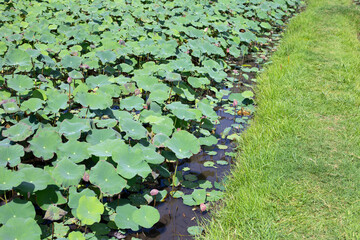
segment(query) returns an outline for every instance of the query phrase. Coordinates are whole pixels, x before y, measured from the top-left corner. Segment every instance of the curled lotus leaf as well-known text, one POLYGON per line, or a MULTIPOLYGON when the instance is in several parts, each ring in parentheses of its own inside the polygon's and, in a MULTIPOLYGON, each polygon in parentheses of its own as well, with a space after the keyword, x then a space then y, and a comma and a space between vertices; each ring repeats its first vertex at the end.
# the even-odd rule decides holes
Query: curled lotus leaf
POLYGON ((100 222, 101 218, 101 215, 104 211, 104 207, 102 203, 95 197, 89 197, 84 195, 79 199, 79 203, 78 207, 76 211, 77 216, 82 223, 88 225, 92 225, 93 223, 100 222))
POLYGON ((23 157, 25 153, 24 154, 24 149, 21 145, 15 144, 16 145, 11 145, 3 146, 5 145, 0 145, 0 167, 4 167, 8 164, 12 167, 16 166, 17 165, 21 162, 21 157, 23 157))
POLYGON ((14 199, 14 200, 0 207, 0 223, 5 225, 7 221, 12 218, 30 218, 34 219, 36 214, 35 213, 35 209, 33 205, 30 201, 27 201, 19 199, 14 199))
POLYGON ((43 219, 46 219, 51 221, 55 221, 59 220, 64 217, 67 213, 68 212, 60 208, 53 204, 49 206, 45 213, 45 215, 43 219))
POLYGON ((0 167, 0 191, 10 190, 14 187, 17 187, 23 180, 24 174, 20 172, 7 169, 3 167, 0 167))
POLYGON ((15 142, 24 140, 31 135, 32 135, 33 132, 32 127, 25 123, 21 122, 18 123, 3 131, 2 135, 5 137, 9 138, 10 140, 15 142))
POLYGON ((171 138, 171 139, 166 142, 165 141, 165 146, 172 150, 176 155, 179 159, 188 158, 192 156, 193 154, 197 154, 200 150, 200 144, 198 139, 187 131, 181 130, 182 131, 175 132, 171 138))
POLYGON ((66 188, 71 186, 75 186, 79 183, 83 176, 85 171, 85 165, 78 165, 70 160, 66 159, 62 159, 64 160, 59 161, 56 166, 52 173, 52 175, 55 179, 55 181, 59 183, 64 187, 66 188))
POLYGON ((99 161, 90 171, 89 176, 90 174, 90 182, 95 185, 99 187, 102 192, 107 195, 113 195, 121 192, 126 185, 126 180, 125 180, 117 174, 116 170, 113 165, 107 162, 103 161, 99 161))
POLYGON ((150 228, 156 223, 160 220, 160 215, 157 209, 153 208, 155 207, 148 206, 144 205, 146 206, 142 206, 138 209, 133 212, 132 217, 133 221, 137 224, 145 228, 150 228))
POLYGON ((37 133, 29 143, 30 143, 30 148, 35 156, 39 158, 43 158, 44 160, 48 160, 52 158, 53 158, 54 154, 56 151, 58 146, 62 143, 60 135, 54 131, 49 129, 39 129, 37 133))
POLYGON ((134 231, 138 231, 139 229, 139 225, 133 221, 132 215, 138 208, 130 204, 125 204, 121 206, 118 206, 116 209, 116 215, 114 220, 117 227, 121 229, 130 229, 134 231))
POLYGON ((0 239, 8 240, 17 239, 36 240, 40 240, 41 230, 39 226, 33 218, 28 218, 16 217, 8 220, 7 223, 0 228, 0 239))

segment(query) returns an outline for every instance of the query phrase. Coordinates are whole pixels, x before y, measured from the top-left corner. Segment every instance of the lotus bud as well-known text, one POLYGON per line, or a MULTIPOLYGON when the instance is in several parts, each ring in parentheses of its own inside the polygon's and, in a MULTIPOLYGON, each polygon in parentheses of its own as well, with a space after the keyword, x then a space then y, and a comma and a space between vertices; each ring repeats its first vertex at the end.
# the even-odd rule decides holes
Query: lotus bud
POLYGON ((67 79, 67 83, 69 83, 69 85, 72 81, 72 78, 69 76, 67 79))
POLYGON ((144 109, 148 109, 148 106, 146 105, 143 106, 144 109))
POLYGON ((188 50, 187 49, 186 54, 189 54, 190 51, 188 50))
POLYGON ((156 189, 152 189, 150 192, 151 197, 152 196, 155 196, 160 192, 156 189))
POLYGON ((181 129, 182 128, 177 128, 177 131, 180 131, 181 129))
POLYGON ((228 47, 226 50, 226 51, 228 54, 230 50, 229 49, 228 47))
POLYGON ((235 74, 238 74, 238 71, 237 70, 233 70, 234 75, 235 74))
POLYGON ((208 27, 207 26, 204 30, 204 32, 207 32, 208 31, 208 27))
POLYGON ((203 202, 202 204, 201 202, 200 207, 201 212, 202 212, 206 211, 207 207, 203 202))
POLYGON ((235 98, 233 102, 233 107, 236 107, 238 104, 238 102, 235 98))
POLYGON ((120 39, 119 42, 119 44, 125 46, 125 41, 120 39))
POLYGON ((90 68, 89 65, 85 64, 81 64, 80 67, 80 68, 89 69, 90 68))
POLYGON ((139 95, 141 93, 140 89, 135 89, 134 93, 136 94, 134 95, 139 95))
POLYGON ((83 180, 86 182, 90 181, 89 180, 89 173, 85 172, 83 176, 83 180))

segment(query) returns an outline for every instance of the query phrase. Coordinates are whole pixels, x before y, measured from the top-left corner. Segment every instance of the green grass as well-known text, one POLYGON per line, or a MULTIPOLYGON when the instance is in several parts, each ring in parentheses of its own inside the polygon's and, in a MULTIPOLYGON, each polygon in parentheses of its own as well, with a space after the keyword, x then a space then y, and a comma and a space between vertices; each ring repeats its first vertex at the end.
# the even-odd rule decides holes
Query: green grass
POLYGON ((219 210, 213 213, 213 219, 206 224, 206 235, 201 237, 209 240, 238 239, 360 239, 360 44, 358 38, 360 27, 360 10, 349 0, 308 0, 306 10, 291 20, 277 52, 271 58, 272 62, 258 78, 259 83, 256 90, 258 107, 254 121, 239 143, 239 155, 227 187, 225 200, 219 210))

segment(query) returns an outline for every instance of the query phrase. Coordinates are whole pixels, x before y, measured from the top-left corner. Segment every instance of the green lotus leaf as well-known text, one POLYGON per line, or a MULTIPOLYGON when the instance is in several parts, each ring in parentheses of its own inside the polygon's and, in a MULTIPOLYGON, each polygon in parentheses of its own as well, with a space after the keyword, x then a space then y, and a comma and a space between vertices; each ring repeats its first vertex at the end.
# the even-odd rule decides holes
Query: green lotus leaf
POLYGON ((30 66, 31 64, 31 59, 30 55, 26 52, 18 49, 9 49, 5 56, 5 63, 6 65, 15 66, 30 66))
POLYGON ((46 108, 50 111, 54 113, 57 113, 60 109, 64 109, 68 106, 67 101, 68 103, 68 95, 67 95, 63 93, 59 93, 58 91, 54 90, 47 90, 46 93, 48 97, 47 101, 47 105, 46 108))
POLYGON ((84 195, 79 199, 79 203, 78 207, 76 211, 77 216, 82 223, 82 224, 91 225, 96 222, 100 222, 101 216, 101 215, 104 211, 104 207, 102 203, 95 197, 89 197, 84 195))
POLYGON ((212 121, 214 121, 218 119, 218 115, 217 114, 213 109, 213 107, 211 105, 209 100, 207 99, 203 99, 197 103, 197 107, 202 113, 204 115, 210 119, 212 121))
POLYGON ((30 218, 25 218, 15 217, 17 218, 12 218, 7 221, 6 225, 3 225, 0 229, 0 239, 5 240, 23 239, 30 240, 40 240, 41 230, 39 226, 34 219, 30 218))
POLYGON ((254 97, 254 93, 251 91, 245 91, 240 94, 245 98, 250 98, 254 97))
POLYGON ((5 225, 7 221, 12 218, 30 218, 34 219, 36 214, 35 213, 35 209, 33 205, 30 201, 27 201, 19 199, 14 199, 14 200, 0 207, 0 223, 5 225))
POLYGON ((89 144, 94 145, 103 142, 108 139, 110 140, 112 139, 116 139, 118 134, 115 130, 111 129, 92 129, 90 134, 87 135, 86 140, 89 144))
POLYGON ((120 139, 107 139, 95 145, 88 147, 88 151, 89 153, 99 157, 108 157, 112 156, 112 152, 116 149, 126 144, 120 139))
POLYGON ((149 206, 141 206, 140 208, 133 212, 132 216, 132 220, 137 224, 145 228, 150 228, 156 223, 160 220, 160 215, 158 211, 158 210, 153 207, 149 206))
POLYGON ((59 161, 53 171, 52 175, 55 179, 56 182, 61 184, 63 187, 67 188, 70 186, 74 186, 78 185, 84 174, 85 170, 85 165, 78 165, 70 160, 66 159, 62 159, 64 160, 59 161))
POLYGON ((22 141, 29 137, 33 132, 32 127, 22 122, 20 122, 3 131, 2 135, 5 137, 9 138, 10 140, 15 142, 20 141, 22 141))
POLYGON ((31 141, 29 141, 30 145, 30 149, 36 157, 45 159, 46 160, 53 158, 54 154, 56 151, 58 146, 62 143, 61 138, 58 133, 52 130, 46 129, 39 129, 36 134, 31 141))
POLYGON ((200 147, 199 140, 194 136, 188 132, 183 130, 177 132, 175 132, 169 141, 165 142, 165 146, 171 149, 176 155, 179 159, 188 158, 192 156, 193 154, 197 154, 200 150, 200 147))
POLYGON ((172 102, 172 103, 167 105, 166 107, 171 110, 174 115, 180 119, 189 120, 196 119, 197 117, 196 113, 192 111, 189 110, 191 110, 188 106, 188 105, 183 104, 180 102, 172 102))
POLYGON ((112 128, 116 126, 118 122, 116 119, 102 119, 100 120, 94 120, 95 123, 98 128, 103 128, 107 127, 108 128, 112 128))
POLYGON ((46 209, 45 215, 43 219, 46 219, 51 221, 55 221, 59 220, 64 217, 67 213, 67 212, 60 208, 55 205, 50 205, 47 210, 46 209))
POLYGON ((116 59, 116 55, 113 51, 107 50, 105 51, 100 51, 96 52, 95 56, 96 55, 99 58, 102 63, 102 64, 106 64, 108 62, 114 62, 116 59))
POLYGON ((156 152, 156 148, 154 146, 150 145, 147 147, 140 145, 140 149, 141 149, 146 162, 148 163, 155 164, 161 164, 165 159, 163 156, 156 152))
POLYGON ((195 201, 197 205, 198 205, 205 202, 206 196, 206 190, 204 189, 195 189, 191 195, 192 197, 195 201))
POLYGON ((120 108, 123 109, 130 110, 134 109, 137 110, 141 110, 143 109, 144 101, 142 98, 136 96, 132 96, 120 100, 120 108))
POLYGON ((64 144, 62 144, 58 147, 58 151, 56 153, 59 159, 67 158, 71 160, 72 162, 77 163, 89 158, 91 155, 88 150, 89 144, 85 142, 81 142, 74 140, 70 140, 64 144))
POLYGON ((138 208, 130 204, 124 204, 126 205, 118 206, 116 209, 116 215, 114 220, 117 227, 121 229, 130 229, 134 231, 138 231, 139 229, 139 225, 133 221, 132 215, 138 208))
POLYGON ((3 110, 4 108, 5 113, 8 113, 9 114, 18 112, 20 109, 16 102, 17 101, 10 101, 13 99, 10 99, 10 100, 2 104, 3 110))
POLYGON ((29 77, 25 75, 19 75, 17 74, 13 76, 7 78, 7 83, 9 87, 18 92, 21 93, 31 89, 34 87, 34 80, 29 77))
POLYGON ((17 165, 21 162, 21 157, 23 157, 25 153, 24 152, 24 148, 20 145, 16 144, 14 145, 10 145, 6 146, 0 145, 0 167, 4 167, 9 163, 10 166, 13 167, 17 165))
POLYGON ((44 101, 38 98, 31 98, 21 103, 20 109, 23 111, 28 112, 35 112, 39 110, 39 109, 43 107, 44 101))
POLYGON ((230 94, 228 99, 231 101, 232 101, 236 100, 239 104, 245 99, 243 95, 240 93, 232 93, 230 94))
POLYGON ((71 77, 73 79, 83 79, 84 77, 81 72, 74 70, 70 72, 69 71, 69 75, 68 73, 69 77, 71 77))
POLYGON ((174 129, 174 123, 172 119, 168 117, 164 116, 158 116, 150 115, 145 118, 144 121, 145 122, 152 124, 152 130, 155 134, 162 133, 168 136, 170 136, 172 133, 174 129))
POLYGON ((194 236, 202 234, 202 233, 204 230, 204 228, 200 226, 191 226, 190 228, 189 226, 187 230, 190 235, 194 236))
POLYGON ((135 82, 136 82, 138 87, 144 89, 146 91, 150 91, 154 88, 152 87, 155 83, 156 85, 159 81, 158 78, 157 78, 153 76, 141 75, 137 75, 132 78, 135 82))
POLYGON ((64 240, 66 239, 65 237, 70 229, 69 226, 65 225, 61 221, 61 223, 54 222, 53 225, 54 223, 53 227, 54 225, 53 231, 51 228, 51 232, 53 232, 54 237, 55 237, 60 240, 64 240))
POLYGON ((70 187, 69 190, 69 199, 68 206, 73 209, 75 209, 77 208, 79 204, 79 200, 82 196, 95 197, 96 195, 93 191, 87 188, 82 190, 81 192, 77 192, 77 191, 76 187, 70 187))
POLYGON ((68 68, 78 69, 81 63, 82 59, 81 57, 75 56, 74 56, 67 55, 62 58, 60 63, 63 67, 68 68))
POLYGON ((47 210, 49 206, 53 205, 61 205, 66 203, 67 201, 67 199, 62 195, 58 186, 54 185, 49 185, 43 190, 38 191, 35 193, 36 197, 36 201, 40 208, 44 210, 47 210))
POLYGON ((119 122, 120 127, 122 131, 126 132, 128 136, 134 139, 139 140, 146 137, 147 131, 142 125, 142 124, 136 121, 130 119, 126 119, 124 120, 119 122))
POLYGON ((104 75, 98 75, 96 76, 91 76, 86 79, 86 83, 88 87, 90 87, 92 89, 103 86, 109 85, 111 84, 110 79, 108 76, 104 75))
POLYGON ((84 240, 86 239, 83 234, 84 233, 82 233, 78 231, 72 231, 74 232, 70 232, 68 236, 68 239, 71 240, 84 240))
POLYGON ((10 190, 14 187, 17 187, 23 180, 24 174, 20 172, 16 171, 12 171, 7 169, 3 167, 0 167, 0 191, 10 190))
POLYGON ((166 78, 167 81, 173 82, 182 81, 181 75, 177 73, 167 73, 166 78))
POLYGON ((101 191, 107 195, 113 195, 121 192, 126 185, 126 180, 125 180, 117 174, 116 170, 113 165, 107 162, 103 161, 99 161, 90 171, 89 176, 90 174, 90 182, 95 185, 99 187, 101 191))
POLYGON ((148 164, 144 161, 144 155, 141 148, 137 147, 131 147, 125 146, 121 148, 117 148, 113 153, 112 157, 115 162, 117 162, 117 172, 123 177, 127 179, 131 179, 137 175, 141 176, 144 178, 148 176, 152 171, 148 164))
POLYGON ((154 146, 159 147, 164 147, 164 144, 168 141, 169 141, 170 138, 166 135, 161 133, 154 135, 153 142, 154 146))
POLYGON ((80 136, 82 132, 86 132, 90 130, 91 129, 90 125, 90 121, 86 119, 82 119, 77 117, 73 117, 72 119, 66 119, 60 124, 59 133, 64 135, 66 138, 71 139, 78 139, 80 136))
POLYGON ((105 109, 112 106, 113 102, 111 96, 108 95, 101 92, 101 93, 96 92, 96 93, 91 92, 91 93, 78 92, 80 93, 76 94, 75 98, 74 100, 79 103, 83 106, 88 107, 91 109, 105 109))
POLYGON ((126 119, 133 120, 133 117, 129 112, 120 110, 117 110, 113 111, 113 114, 116 118, 120 122, 126 119))
POLYGON ((29 192, 31 193, 36 191, 45 189, 48 185, 53 183, 53 181, 48 173, 43 170, 43 169, 31 167, 27 167, 19 170, 24 175, 22 183, 17 187, 21 192, 25 193, 29 192))
MULTIPOLYGON (((111 230, 111 229, 107 224, 103 223, 94 223, 94 224, 90 226, 91 231, 92 229, 93 234, 98 235, 96 236, 107 235, 111 230)), ((113 218, 112 215, 110 220, 113 221, 113 218)), ((112 221, 111 224, 113 223, 112 221)))
POLYGON ((215 144, 217 144, 218 140, 216 137, 211 135, 212 136, 204 137, 199 138, 199 141, 200 145, 211 146, 215 144))

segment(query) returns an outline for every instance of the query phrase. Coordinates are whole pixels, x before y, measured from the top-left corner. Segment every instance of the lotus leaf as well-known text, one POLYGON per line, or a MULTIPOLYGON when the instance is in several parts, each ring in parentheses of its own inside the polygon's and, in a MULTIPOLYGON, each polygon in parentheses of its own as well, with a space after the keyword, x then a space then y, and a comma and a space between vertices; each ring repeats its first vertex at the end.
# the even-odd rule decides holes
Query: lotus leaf
POLYGON ((141 149, 146 162, 153 164, 161 164, 166 159, 163 156, 156 152, 156 148, 152 147, 152 145, 151 145, 147 147, 141 146, 140 147, 141 149))
POLYGON ((104 211, 104 207, 102 203, 95 197, 90 197, 83 195, 85 196, 80 197, 78 207, 76 211, 77 216, 82 223, 88 225, 92 225, 93 223, 100 222, 101 216, 101 215, 104 211))
POLYGON ((104 64, 105 64, 109 62, 114 62, 116 59, 116 55, 113 51, 107 50, 105 51, 100 51, 96 52, 96 56, 99 58, 103 65, 104 64))
POLYGON ((139 229, 139 225, 136 223, 134 221, 132 217, 133 213, 138 210, 138 208, 129 204, 124 204, 126 205, 118 206, 116 209, 116 215, 114 220, 116 224, 117 227, 121 229, 127 229, 129 228, 134 231, 138 231, 139 229))
POLYGON ((126 185, 126 181, 116 173, 116 168, 115 170, 114 166, 107 162, 103 161, 99 161, 91 170, 89 174, 90 176, 90 182, 99 187, 101 191, 107 195, 113 195, 121 192, 122 190, 126 185))
POLYGON ((216 137, 211 135, 211 136, 199 138, 200 145, 211 146, 215 144, 217 144, 218 140, 216 137))
POLYGON ((82 132, 86 132, 90 130, 91 129, 89 121, 85 119, 81 119, 77 117, 73 117, 72 119, 67 119, 65 120, 60 124, 59 133, 62 134, 69 139, 78 139, 80 136, 82 132))
POLYGON ((78 165, 73 162, 72 161, 67 159, 64 159, 57 163, 57 164, 54 170, 53 171, 52 175, 55 179, 56 182, 61 184, 63 187, 68 188, 69 186, 78 185, 78 184, 83 176, 85 171, 85 165, 78 165))
POLYGON ((31 167, 27 167, 27 168, 20 169, 19 173, 20 172, 24 175, 22 183, 17 187, 21 192, 25 193, 29 192, 31 193, 36 191, 45 189, 47 186, 53 182, 49 174, 44 171, 43 169, 31 167))
POLYGON ((15 217, 17 218, 12 218, 7 221, 6 225, 3 225, 0 229, 0 239, 5 240, 23 239, 30 240, 36 240, 40 239, 41 231, 40 227, 37 225, 35 220, 31 218, 25 218, 15 217))
POLYGON ((88 150, 89 146, 90 145, 86 142, 81 142, 74 140, 70 140, 64 144, 62 144, 58 147, 58 151, 56 153, 59 159, 67 158, 71 160, 72 162, 77 163, 78 163, 90 157, 91 155, 88 150))
POLYGON ((0 191, 9 190, 10 190, 14 187, 17 187, 23 180, 24 174, 20 172, 16 171, 12 171, 7 169, 3 167, 0 167, 0 191))
POLYGON ((196 119, 198 115, 187 106, 189 105, 183 104, 180 102, 172 102, 172 103, 167 105, 166 107, 171 110, 174 115, 180 119, 189 120, 196 119))
POLYGON ((9 99, 7 100, 6 101, 6 102, 2 104, 3 110, 4 108, 5 113, 8 113, 9 114, 18 112, 20 109, 15 100, 16 99, 9 99))
POLYGON ((176 155, 179 159, 188 158, 197 153, 200 151, 200 147, 199 140, 187 131, 181 130, 182 131, 175 132, 169 141, 165 142, 165 146, 171 149, 176 155))
POLYGON ((18 92, 21 93, 32 88, 33 88, 34 84, 33 80, 29 77, 25 75, 21 75, 15 74, 17 75, 12 76, 7 79, 7 83, 9 87, 18 92))
POLYGON ((70 72, 68 73, 70 74, 68 74, 71 79, 80 79, 84 78, 84 77, 81 72, 74 70, 70 72))
POLYGON ((59 220, 67 214, 67 212, 60 208, 54 205, 50 205, 45 213, 44 219, 50 220, 51 221, 55 221, 59 220))
POLYGON ((214 121, 218 119, 218 117, 216 113, 213 109, 213 108, 210 103, 208 99, 203 99, 197 103, 198 110, 199 109, 202 113, 202 114, 209 118, 212 121, 214 121))
POLYGON ((19 199, 14 199, 14 200, 0 207, 0 223, 2 224, 6 224, 9 219, 14 218, 30 218, 34 219, 36 214, 35 213, 35 209, 32 203, 31 202, 19 199))
POLYGON ((62 93, 58 93, 57 91, 50 91, 50 90, 46 92, 46 94, 48 97, 47 104, 46 108, 50 111, 56 113, 61 109, 65 109, 67 107, 68 97, 67 95, 62 93))
POLYGON ((121 130, 127 133, 127 137, 128 136, 134 139, 138 140, 146 137, 147 131, 142 125, 142 124, 136 121, 130 119, 126 119, 124 120, 119 122, 119 124, 121 128, 121 130))
POLYGON ((13 141, 23 141, 33 133, 31 126, 28 125, 22 122, 20 122, 16 124, 5 130, 2 134, 3 136, 8 138, 13 141))
POLYGON ((47 210, 49 206, 53 205, 51 204, 58 205, 66 204, 67 200, 61 193, 58 186, 53 185, 49 185, 46 189, 38 191, 35 193, 36 197, 36 201, 40 208, 47 210))
POLYGON ((62 58, 60 63, 63 67, 68 68, 78 69, 81 63, 82 59, 80 57, 76 56, 74 56, 66 55, 66 56, 62 58))
POLYGON ((88 147, 88 151, 89 153, 99 157, 108 157, 112 156, 113 151, 117 149, 123 147, 121 146, 126 146, 122 139, 107 139, 95 145, 88 147))
POLYGON ((120 107, 121 109, 132 110, 132 109, 139 110, 143 109, 144 101, 142 98, 136 96, 132 96, 130 97, 125 98, 121 100, 120 101, 120 107))
POLYGON ((191 228, 190 226, 187 230, 190 235, 194 236, 202 234, 202 233, 204 230, 204 228, 199 226, 192 226, 191 228))
POLYGON ((106 86, 104 85, 109 85, 111 84, 110 79, 108 76, 104 75, 100 75, 96 76, 91 76, 86 79, 86 85, 92 89, 93 89, 97 87, 106 86))
POLYGON ((105 109, 112 106, 113 102, 110 95, 109 97, 109 95, 102 93, 88 93, 80 92, 77 94, 76 95, 74 100, 79 103, 83 106, 85 107, 89 107, 91 109, 105 109))
POLYGON ((84 240, 86 239, 82 233, 77 231, 72 231, 74 232, 70 232, 68 236, 68 239, 71 240, 84 240))
POLYGON ((13 145, 4 146, 0 145, 0 167, 4 167, 8 164, 12 167, 13 167, 17 165, 21 162, 21 159, 20 158, 24 156, 24 150, 22 146, 17 144, 13 145))
POLYGON ((59 135, 55 131, 47 129, 39 129, 36 134, 30 142, 29 140, 30 146, 30 150, 32 150, 35 156, 39 158, 44 158, 42 159, 47 160, 51 159, 56 151, 57 147, 61 144, 61 139, 59 135))
POLYGON ((156 223, 160 220, 160 215, 158 211, 158 210, 153 207, 149 206, 141 206, 140 209, 135 210, 132 215, 132 220, 137 224, 145 228, 150 228, 156 223))
POLYGON ((45 103, 44 101, 38 98, 31 98, 21 103, 20 109, 23 111, 28 112, 35 112, 42 108, 44 103, 45 103))
POLYGON ((9 49, 5 56, 5 64, 13 66, 27 66, 31 65, 31 59, 30 55, 26 52, 22 50, 18 49, 9 49))

